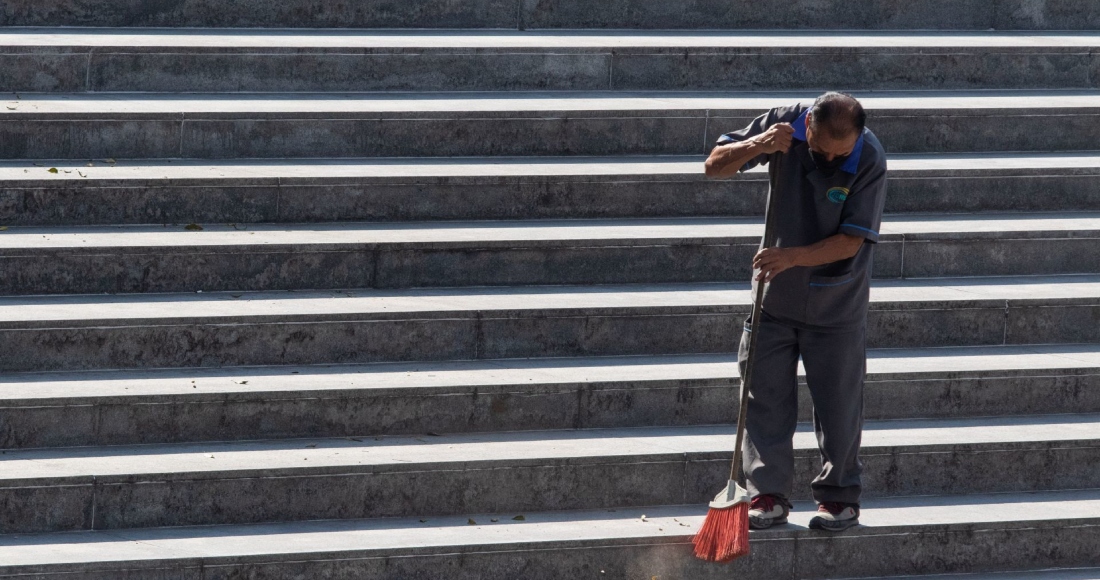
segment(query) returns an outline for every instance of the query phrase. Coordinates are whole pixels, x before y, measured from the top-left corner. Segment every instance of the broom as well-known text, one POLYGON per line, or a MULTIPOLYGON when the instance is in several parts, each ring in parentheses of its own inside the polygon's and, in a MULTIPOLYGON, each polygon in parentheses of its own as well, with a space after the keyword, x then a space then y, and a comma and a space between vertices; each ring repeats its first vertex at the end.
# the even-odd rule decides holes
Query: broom
MULTIPOLYGON (((736 440, 728 485, 709 504, 708 512, 701 528, 693 539, 695 557, 711 562, 728 562, 749 554, 749 528, 748 515, 750 499, 741 479, 742 463, 742 446, 744 441, 748 399, 762 312, 762 304, 765 284, 758 281, 752 310, 749 346, 745 376, 741 377, 739 413, 737 423, 736 440)), ((765 215, 764 249, 772 245, 772 206, 770 198, 765 215)))

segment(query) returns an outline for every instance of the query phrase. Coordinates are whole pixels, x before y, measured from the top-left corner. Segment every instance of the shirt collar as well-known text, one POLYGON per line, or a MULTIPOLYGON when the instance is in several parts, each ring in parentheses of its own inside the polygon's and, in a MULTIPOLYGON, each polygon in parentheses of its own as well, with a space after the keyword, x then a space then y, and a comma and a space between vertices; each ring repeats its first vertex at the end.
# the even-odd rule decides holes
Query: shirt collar
MULTIPOLYGON (((861 134, 851 152, 848 159, 840 169, 848 173, 853 174, 857 173, 865 137, 861 134)), ((794 131, 792 136, 796 139, 804 142, 807 141, 806 128, 806 117, 811 109, 806 109, 791 125, 794 131)))

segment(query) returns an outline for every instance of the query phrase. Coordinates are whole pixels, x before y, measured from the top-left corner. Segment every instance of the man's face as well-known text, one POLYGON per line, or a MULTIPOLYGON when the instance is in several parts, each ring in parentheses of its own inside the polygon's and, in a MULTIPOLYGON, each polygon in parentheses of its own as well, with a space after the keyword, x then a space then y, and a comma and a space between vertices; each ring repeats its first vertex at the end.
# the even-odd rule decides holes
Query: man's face
POLYGON ((812 151, 824 157, 826 161, 831 162, 838 157, 846 157, 851 154, 858 140, 859 134, 855 132, 849 136, 843 139, 835 139, 830 136, 824 131, 820 134, 816 134, 811 128, 812 122, 812 113, 807 116, 807 143, 812 151))

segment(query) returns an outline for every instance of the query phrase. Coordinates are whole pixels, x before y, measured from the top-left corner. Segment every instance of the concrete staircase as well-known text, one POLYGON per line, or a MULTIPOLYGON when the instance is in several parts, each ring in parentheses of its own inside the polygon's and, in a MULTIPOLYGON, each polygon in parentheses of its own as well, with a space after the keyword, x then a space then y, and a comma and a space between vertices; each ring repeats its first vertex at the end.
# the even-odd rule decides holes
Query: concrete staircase
POLYGON ((1100 14, 1090 0, 434 0, 359 2, 312 0, 38 0, 0 4, 0 212, 0 578, 128 580, 651 578, 836 579, 958 574, 968 580, 1086 580, 1100 577, 1100 154, 1100 14), (891 156, 887 215, 873 265, 863 527, 838 536, 808 532, 808 485, 818 462, 812 431, 796 433, 800 500, 790 526, 753 535, 753 555, 728 567, 696 562, 688 544, 729 465, 737 379, 732 353, 749 306, 747 265, 761 234, 765 174, 757 171, 722 183, 703 179, 701 160, 715 138, 772 106, 810 100, 826 87, 854 90, 891 156))

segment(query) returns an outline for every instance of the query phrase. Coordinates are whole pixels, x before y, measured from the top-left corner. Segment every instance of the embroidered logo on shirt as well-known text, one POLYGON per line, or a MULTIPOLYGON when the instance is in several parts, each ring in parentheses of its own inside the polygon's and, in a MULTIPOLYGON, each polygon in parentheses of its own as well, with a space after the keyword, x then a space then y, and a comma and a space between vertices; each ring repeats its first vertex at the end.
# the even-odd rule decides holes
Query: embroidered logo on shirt
POLYGON ((848 188, 840 187, 835 187, 827 190, 827 198, 834 203, 843 203, 849 195, 850 191, 848 188))

